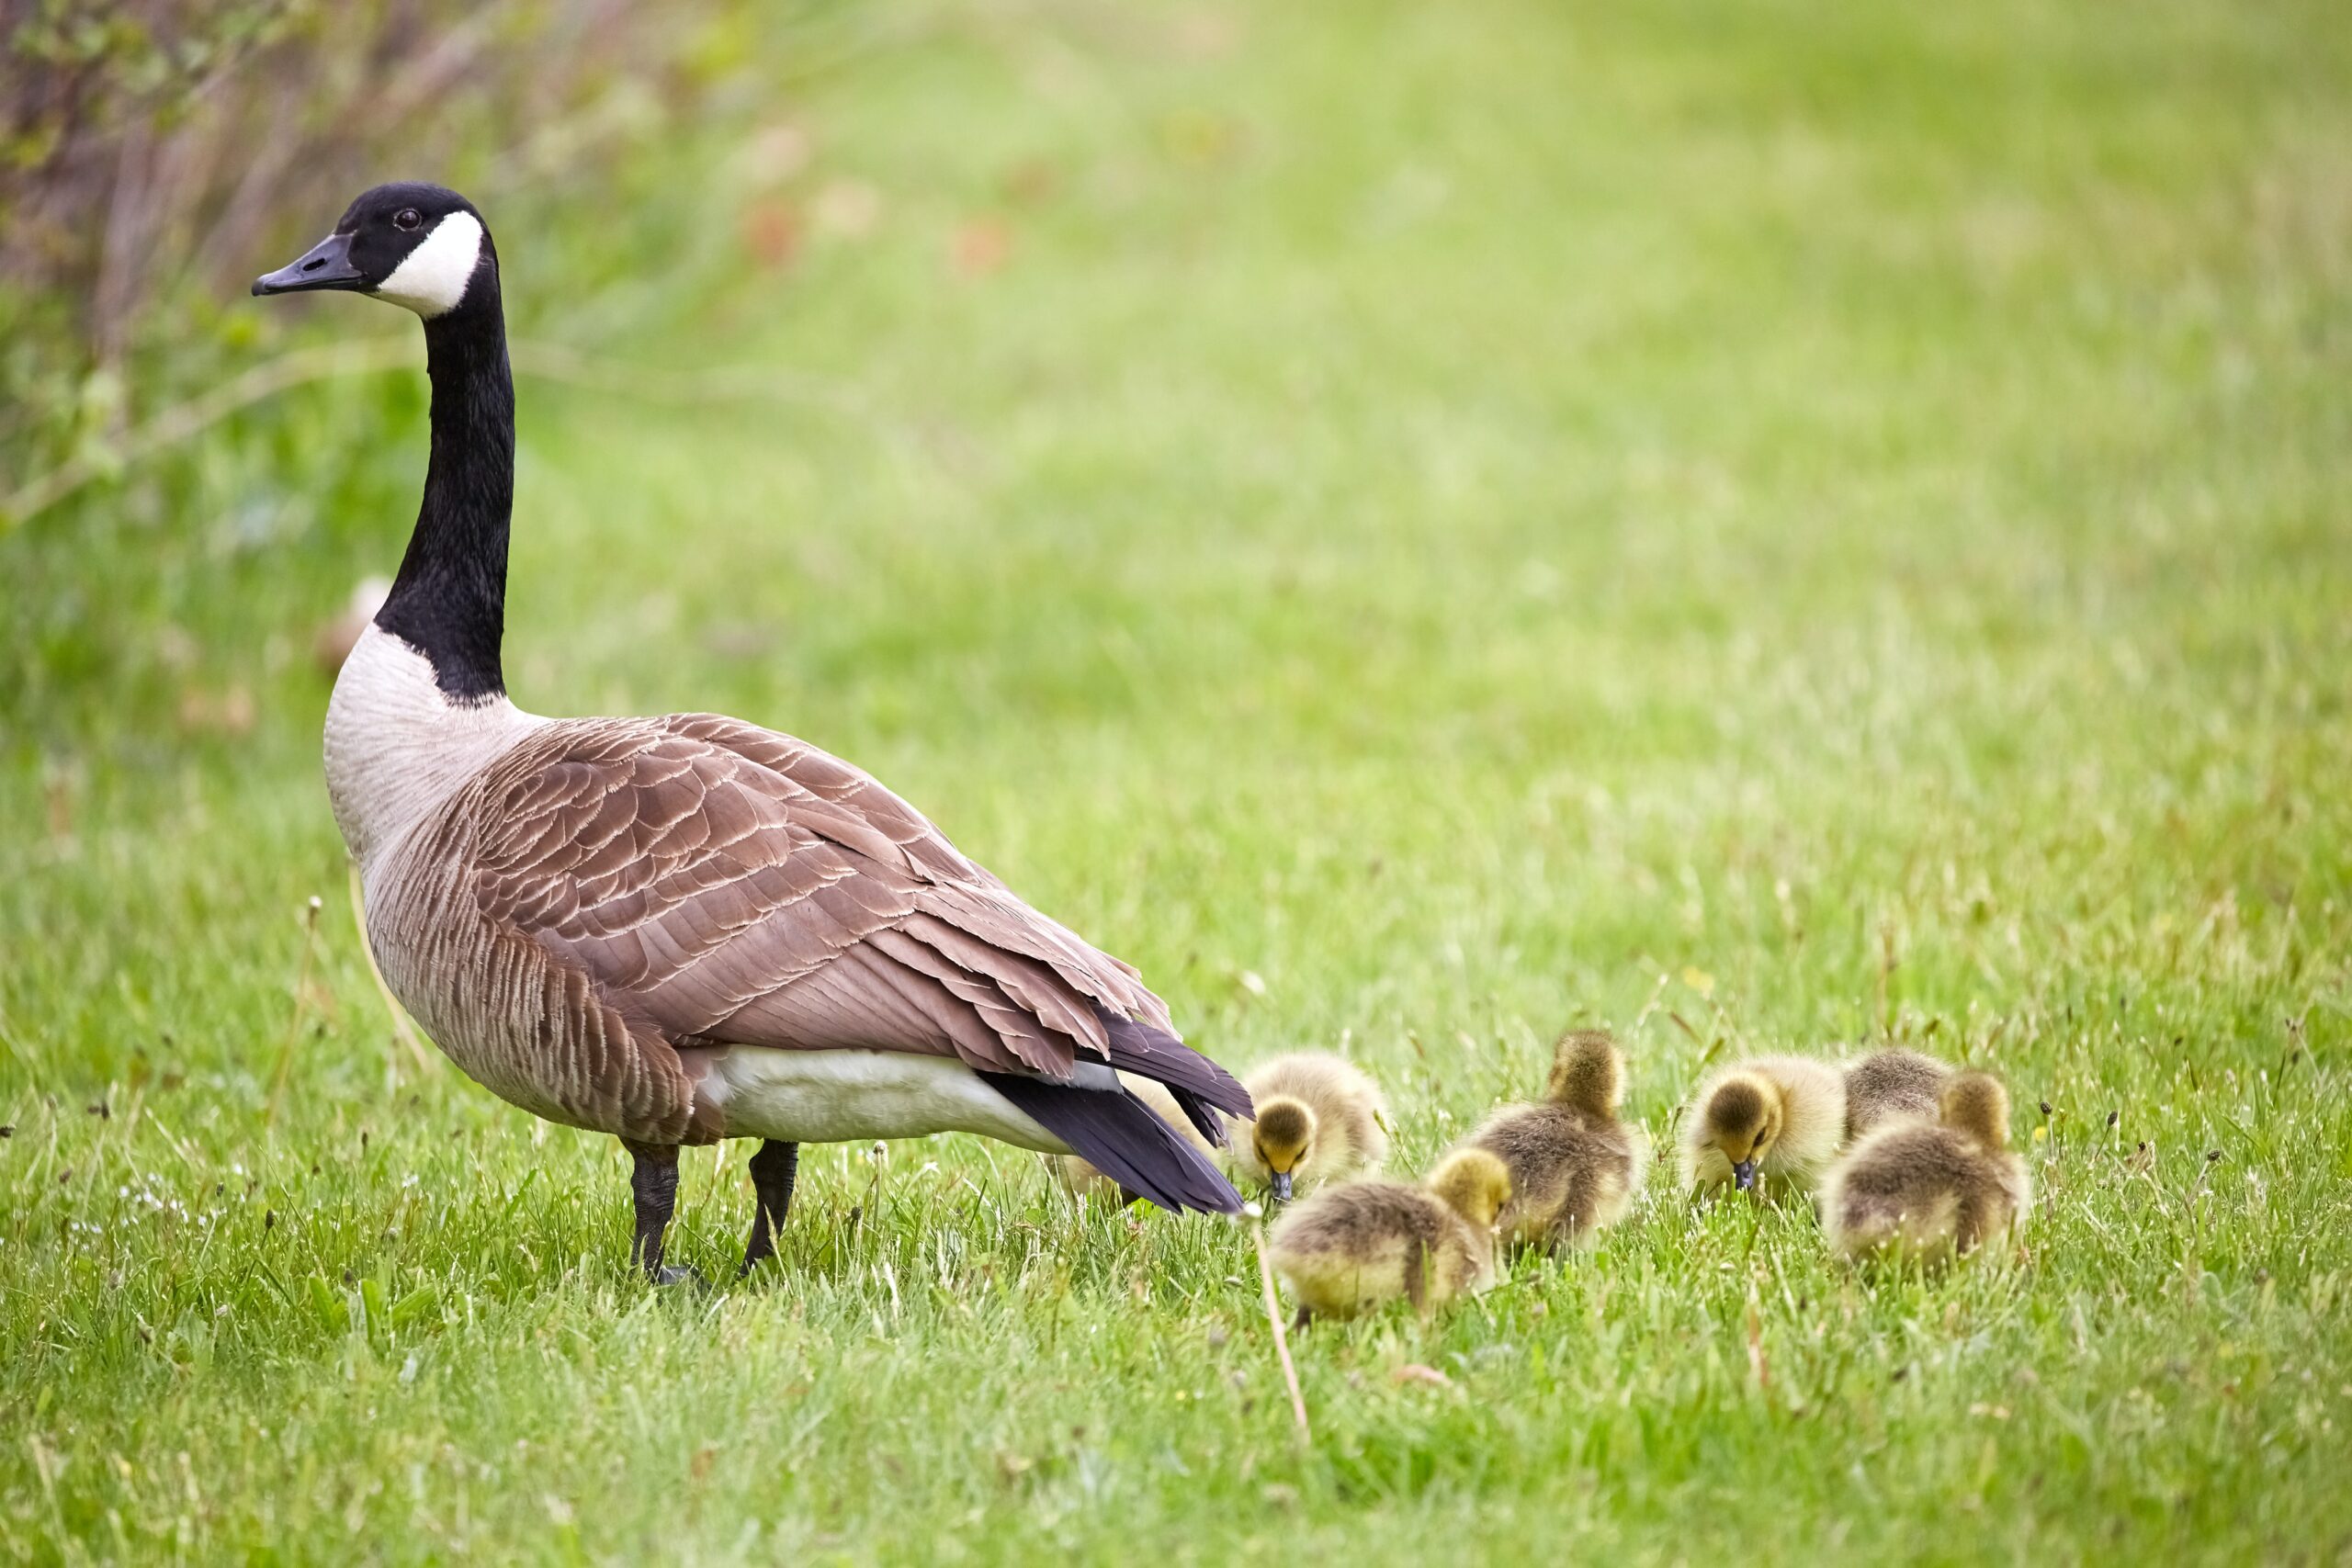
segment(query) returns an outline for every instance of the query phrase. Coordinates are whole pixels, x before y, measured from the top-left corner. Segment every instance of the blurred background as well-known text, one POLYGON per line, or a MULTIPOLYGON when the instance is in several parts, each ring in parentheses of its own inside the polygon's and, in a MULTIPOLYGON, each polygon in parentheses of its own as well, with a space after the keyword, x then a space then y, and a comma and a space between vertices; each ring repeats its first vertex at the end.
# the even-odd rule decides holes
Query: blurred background
MULTIPOLYGON (((2352 39, 2342 0, 1983 0, 1965 6, 1588 0, 0 0, 0 1558, 930 1560, 1110 1560, 1149 1540, 1173 1562, 1554 1554, 1576 1531, 1629 1561, 1930 1560, 2342 1556, 2352 1177, 2342 1071, 2352 964, 2352 39), (1609 1023, 1627 1044, 1631 1112, 1661 1139, 1702 1064, 1736 1051, 1901 1040, 2002 1075, 2041 1191, 2030 1269, 1877 1286, 1829 1267, 1808 1219, 1648 1204, 1597 1254, 1537 1271, 1424 1332, 1396 1318, 1306 1347, 1317 1447, 1294 1443, 1239 1235, 1069 1207, 1033 1161, 970 1138, 810 1150, 775 1283, 655 1303, 627 1274, 622 1152, 514 1113, 400 1036, 362 959, 319 759, 338 624, 358 586, 397 566, 426 465, 426 391, 414 319, 357 298, 248 299, 374 181, 435 178, 476 199, 498 240, 521 406, 506 674, 522 706, 550 715, 717 709, 791 731, 871 769, 1035 904, 1143 969, 1192 1041, 1234 1066, 1307 1044, 1348 1052, 1383 1078, 1408 1172, 1541 1074, 1564 1023, 1609 1023)), ((671 1257, 728 1278, 749 1207, 738 1148, 687 1159, 671 1257)))
MULTIPOLYGON (((2326 5, 2095 6, 2014 0, 1940 16, 1874 7, 1136 4, 493 4, 6 0, 0 105, 0 947, 14 1073, 100 1083, 147 1054, 242 1094, 252 1030, 278 1016, 301 898, 342 885, 316 763, 334 625, 358 583, 396 565, 426 457, 421 353, 410 318, 353 299, 254 302, 244 284, 309 243, 368 183, 427 176, 473 196, 499 238, 523 404, 509 674, 518 702, 554 713, 718 707, 798 732, 876 770, 1033 896, 1145 965, 1210 1042, 1541 1033, 1571 1007, 1626 1019, 1674 995, 1691 1033, 1861 1034, 1901 1010, 2048 1005, 2074 973, 2161 953, 2151 921, 2265 948, 2342 935, 2346 702, 2352 168, 2346 30, 2326 5)), ((314 1067, 353 1093, 380 1069, 381 1020, 357 1015, 314 1067)), ((324 988, 361 985, 345 918, 331 904, 324 988)))

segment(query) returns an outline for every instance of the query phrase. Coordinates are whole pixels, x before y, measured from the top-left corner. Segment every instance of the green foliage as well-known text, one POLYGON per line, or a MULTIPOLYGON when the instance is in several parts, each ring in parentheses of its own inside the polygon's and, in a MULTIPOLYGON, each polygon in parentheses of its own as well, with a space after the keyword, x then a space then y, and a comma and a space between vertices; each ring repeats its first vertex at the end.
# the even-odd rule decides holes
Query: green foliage
MULTIPOLYGON (((628 1275, 623 1157, 407 1062, 356 951, 318 773, 313 626, 398 552, 424 458, 421 378, 400 372, 298 388, 0 537, 0 1554, 28 1559, 1168 1560, 2321 1561, 2344 1553, 2352 1397, 2352 1134, 2343 1112, 2352 875, 2347 214, 2339 192, 2352 41, 2324 6, 2097 8, 1572 7, 1475 5, 844 10, 729 22, 696 44, 773 92, 638 146, 589 186, 488 197, 524 339, 576 350, 525 376, 509 678, 540 712, 719 708, 789 729, 868 765, 1036 903, 1145 969, 1198 1044, 1237 1065, 1301 1043, 1343 1047, 1384 1077, 1416 1171, 1501 1097, 1532 1091, 1562 1023, 1606 1021, 1628 1043, 1629 1108, 1659 1141, 1702 1065, 1733 1051, 1895 1038, 2001 1074, 2043 1198, 2018 1261, 1934 1277, 1837 1268, 1805 1214, 1681 1202, 1664 1171, 1624 1227, 1428 1326, 1390 1315, 1296 1345, 1315 1440, 1295 1443, 1243 1234, 1215 1223, 1073 1211, 1027 1155, 968 1139, 809 1151, 777 1269, 712 1295, 650 1293, 628 1275), (311 985, 297 1001, 309 896, 327 900, 311 985), (266 1126, 273 1070, 291 1042, 292 1091, 266 1126)), ((751 1213, 739 1149, 687 1156, 677 1258, 725 1280, 751 1213)), ((328 300, 303 333, 405 328, 374 305, 328 300)), ((273 200, 266 261, 320 213, 273 200)))
POLYGON ((286 332, 287 317, 263 326, 243 302, 244 282, 330 221, 357 187, 383 177, 435 177, 465 185, 519 220, 533 214, 526 192, 545 181, 597 179, 681 118, 700 112, 744 62, 726 46, 733 0, 694 0, 643 12, 605 0, 0 0, 0 336, 10 345, 0 360, 0 471, 18 476, 0 490, 0 531, 50 501, 32 479, 67 463, 111 478, 130 457, 136 424, 226 377, 286 332))

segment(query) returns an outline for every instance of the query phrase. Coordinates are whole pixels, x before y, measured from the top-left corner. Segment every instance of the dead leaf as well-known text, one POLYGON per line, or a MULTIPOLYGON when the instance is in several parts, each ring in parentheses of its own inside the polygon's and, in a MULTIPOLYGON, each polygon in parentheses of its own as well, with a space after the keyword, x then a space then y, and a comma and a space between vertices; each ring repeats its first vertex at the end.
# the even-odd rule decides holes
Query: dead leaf
POLYGON ((1003 175, 1001 187, 1006 198, 1016 205, 1030 207, 1041 206, 1053 199, 1061 190, 1062 174, 1058 165, 1046 158, 1035 158, 1017 164, 1003 175))
POLYGON ((781 201, 766 200, 749 205, 741 219, 741 238, 754 263, 765 271, 778 271, 790 265, 799 250, 802 224, 797 213, 781 201))
POLYGON ((1420 1363, 1406 1363, 1392 1371, 1390 1382, 1400 1386, 1410 1383, 1416 1383, 1434 1388, 1449 1390, 1454 1387, 1453 1381, 1436 1369, 1420 1363))
POLYGON ((956 231, 951 248, 951 263, 958 276, 975 278, 999 272, 1009 261, 1012 237, 1009 229, 1000 219, 981 218, 968 220, 956 231))

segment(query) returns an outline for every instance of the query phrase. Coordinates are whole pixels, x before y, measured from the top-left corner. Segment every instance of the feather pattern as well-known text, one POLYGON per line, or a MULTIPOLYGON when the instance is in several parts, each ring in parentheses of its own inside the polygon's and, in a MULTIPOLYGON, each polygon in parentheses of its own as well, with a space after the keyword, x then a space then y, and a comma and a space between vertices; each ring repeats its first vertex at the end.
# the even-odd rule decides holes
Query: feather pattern
POLYGON ((994 1074, 983 1076, 1001 1095, 1124 1190, 1166 1209, 1238 1213, 1241 1199, 1208 1156, 1152 1112, 1144 1101, 1122 1087, 1104 1090, 1084 1089, 1034 1077, 994 1074))
POLYGON ((801 741, 715 715, 533 722, 379 855, 368 874, 370 935, 395 990, 469 1075, 539 1115, 648 1143, 700 1142, 729 1135, 720 1096, 696 1093, 703 1060, 714 1047, 908 1052, 952 1058, 983 1075, 1057 1134, 1068 1122, 1091 1142, 1146 1139, 1125 1154, 1141 1192, 1193 1206, 1226 1207, 1223 1196, 1142 1125, 1159 1122, 1125 1093, 1073 1087, 1072 1109, 1018 1085, 1070 1083, 1080 1063, 1108 1064, 1166 1083, 1195 1124, 1220 1136, 1216 1111, 1246 1114, 1250 1100, 1227 1073, 1184 1045, 1137 973, 1031 908, 952 846, 923 816, 860 771, 801 741))
MULTIPOLYGON (((365 889, 367 936, 390 990, 461 1068, 507 1100, 548 1119, 620 1135, 632 1152, 637 1258, 657 1281, 676 1186, 674 1145, 746 1134, 781 1144, 965 1129, 1059 1154, 1082 1149, 1177 1207, 1233 1208, 1236 1194, 1199 1153, 1120 1084, 1112 1059, 1162 1078, 1196 1123, 1248 1096, 1180 1044, 1165 1007, 1133 970, 1031 908, 958 852, 920 814, 854 766, 793 739, 717 715, 559 722, 524 714, 506 698, 502 643, 514 484, 514 402, 495 249, 476 209, 446 187, 401 182, 364 192, 311 258, 255 280, 256 294, 328 287, 372 291, 420 310, 432 383, 432 450, 417 523, 384 604, 345 660, 326 717, 328 794, 365 889)), ((790 1187, 788 1148, 779 1186, 757 1174, 763 1209, 746 1266, 761 1257, 790 1187)))

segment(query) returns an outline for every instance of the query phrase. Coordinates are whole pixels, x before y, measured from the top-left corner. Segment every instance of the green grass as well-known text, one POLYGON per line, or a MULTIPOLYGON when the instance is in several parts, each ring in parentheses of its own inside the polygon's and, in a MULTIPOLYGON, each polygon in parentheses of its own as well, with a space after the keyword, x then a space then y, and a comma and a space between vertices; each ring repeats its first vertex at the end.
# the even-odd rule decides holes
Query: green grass
MULTIPOLYGON (((2023 1264, 1925 1280, 1835 1267, 1809 1217, 1654 1197, 1590 1254, 1534 1266, 1447 1318, 1318 1328, 1298 1348, 1314 1441, 1296 1443, 1241 1231, 1206 1221, 1073 1213, 1030 1156, 967 1139, 811 1151, 778 1269, 744 1289, 654 1295, 627 1274, 624 1157, 402 1060, 357 952, 319 773, 310 626, 398 549, 424 459, 416 378, 310 387, 0 540, 0 1554, 23 1559, 1087 1560, 2333 1561, 2352 1549, 2352 1120, 2345 1113, 2352 881, 2352 36, 2326 5, 1955 7, 1039 4, 808 17, 761 43, 814 162, 775 195, 808 228, 789 266, 762 271, 737 241, 745 179, 715 130, 616 187, 540 191, 499 230, 518 333, 624 365, 786 369, 805 395, 707 404, 526 379, 508 670, 517 700, 546 713, 718 708, 791 730, 868 765, 1038 904, 1145 969, 1196 1043, 1237 1066, 1290 1045, 1343 1046, 1385 1079, 1413 1171, 1498 1100, 1531 1089, 1563 1023, 1614 1024, 1654 1135, 1707 1060, 1745 1049, 1901 1039, 2001 1074, 2042 1192, 2023 1264), (871 230, 836 233, 811 216, 851 181, 879 195, 871 230), (1001 224, 1003 265, 959 273, 956 234, 1001 224), (325 901, 304 1006, 302 906, 325 901)), ((740 1147, 689 1156, 675 1254, 724 1278, 750 1214, 740 1147)), ((399 324, 347 299, 311 312, 309 335, 399 324)))

